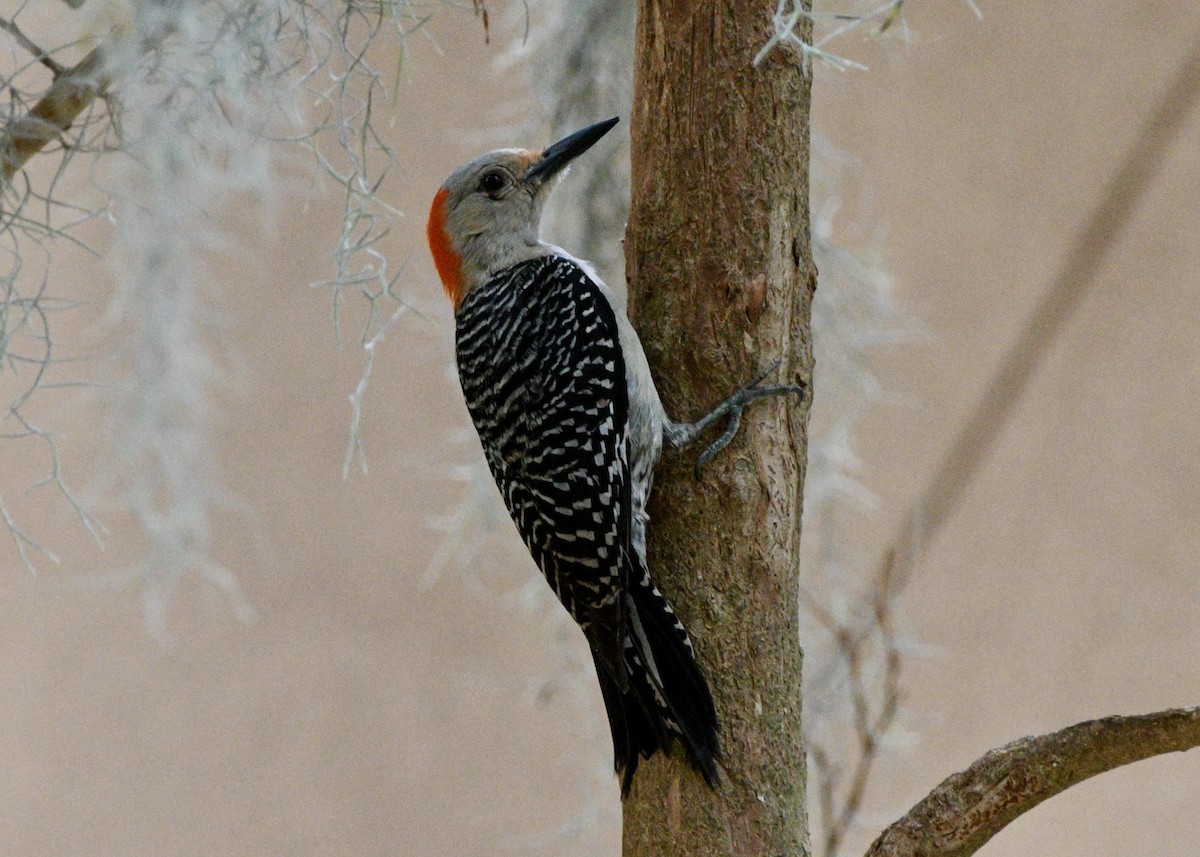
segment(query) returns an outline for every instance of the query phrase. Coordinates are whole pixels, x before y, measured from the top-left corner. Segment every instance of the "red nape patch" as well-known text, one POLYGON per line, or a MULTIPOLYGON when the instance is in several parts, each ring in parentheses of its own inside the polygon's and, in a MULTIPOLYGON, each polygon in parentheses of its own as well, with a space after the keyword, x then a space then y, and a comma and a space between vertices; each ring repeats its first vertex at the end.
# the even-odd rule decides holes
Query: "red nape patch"
POLYGON ((436 194, 432 204, 427 227, 427 239, 434 262, 446 293, 457 312, 464 295, 464 285, 461 261, 454 248, 446 228, 446 204, 449 194, 448 189, 442 188, 436 194))

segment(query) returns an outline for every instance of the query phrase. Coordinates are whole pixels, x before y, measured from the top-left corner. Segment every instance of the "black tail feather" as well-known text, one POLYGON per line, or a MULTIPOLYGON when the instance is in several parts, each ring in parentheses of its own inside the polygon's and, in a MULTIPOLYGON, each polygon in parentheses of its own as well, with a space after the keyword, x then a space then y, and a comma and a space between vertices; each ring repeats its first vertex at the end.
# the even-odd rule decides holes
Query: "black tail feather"
POLYGON ((665 746, 670 739, 662 723, 648 716, 644 707, 629 690, 622 691, 614 678, 599 660, 594 657, 613 742, 615 771, 622 772, 622 796, 627 796, 640 759, 649 757, 660 747, 665 746))
POLYGON ((597 658, 596 666, 612 732, 615 770, 622 772, 622 795, 627 795, 639 761, 661 750, 666 752, 677 739, 683 746, 690 763, 714 789, 718 783, 719 729, 713 700, 686 633, 664 598, 646 578, 629 588, 625 665, 629 673, 624 691, 597 658))
MULTIPOLYGON (((653 673, 648 669, 642 681, 635 683, 651 694, 644 702, 652 705, 662 699, 655 712, 682 743, 692 764, 714 788, 718 780, 719 730, 715 708, 707 681, 697 662, 686 632, 664 598, 647 579, 643 585, 631 587, 632 602, 636 609, 641 631, 649 650, 643 653, 643 662, 656 665, 661 688, 653 680, 653 673)), ((632 638, 637 649, 640 635, 633 633, 632 638)))

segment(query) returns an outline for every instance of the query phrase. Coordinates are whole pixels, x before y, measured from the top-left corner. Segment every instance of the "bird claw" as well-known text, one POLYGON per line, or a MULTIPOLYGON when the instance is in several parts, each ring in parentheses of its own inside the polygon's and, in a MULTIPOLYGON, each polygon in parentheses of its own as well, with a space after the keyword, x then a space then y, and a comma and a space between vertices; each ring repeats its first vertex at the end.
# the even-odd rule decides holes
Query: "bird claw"
POLYGON ((707 447, 698 457, 694 466, 694 475, 696 480, 700 481, 702 477, 702 469, 733 440, 739 429, 743 407, 737 407, 731 412, 725 429, 721 435, 707 447))
POLYGON ((765 378, 777 370, 782 364, 782 360, 777 360, 731 396, 716 410, 728 412, 726 427, 720 436, 715 440, 698 456, 694 468, 694 474, 697 481, 701 479, 702 469, 733 440, 739 430, 742 414, 746 406, 752 401, 777 395, 805 395, 806 386, 801 384, 758 386, 765 378))
POLYGON ((783 363, 782 359, 777 359, 764 370, 756 376, 737 393, 739 393, 754 389, 767 377, 779 369, 783 363))

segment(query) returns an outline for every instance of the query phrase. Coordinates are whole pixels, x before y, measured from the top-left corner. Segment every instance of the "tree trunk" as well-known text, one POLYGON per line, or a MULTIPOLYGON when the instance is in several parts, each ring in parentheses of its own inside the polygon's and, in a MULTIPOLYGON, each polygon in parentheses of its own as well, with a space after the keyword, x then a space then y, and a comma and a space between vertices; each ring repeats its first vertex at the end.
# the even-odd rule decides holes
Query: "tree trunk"
MULTIPOLYGON (((755 0, 639 0, 632 130, 632 203, 626 240, 630 306, 669 414, 692 420, 779 358, 778 382, 809 382, 811 370, 810 307, 815 282, 808 223, 809 84, 796 56, 778 50, 757 70, 751 60, 770 34, 771 3, 755 0)), ((738 439, 707 467, 699 484, 691 475, 695 452, 666 454, 657 474, 649 536, 651 569, 691 631, 714 692, 721 721, 724 781, 715 795, 680 759, 654 760, 641 767, 625 807, 624 855, 753 855, 757 857, 808 854, 804 760, 800 718, 802 654, 798 638, 799 541, 809 404, 790 397, 751 404, 738 439)))

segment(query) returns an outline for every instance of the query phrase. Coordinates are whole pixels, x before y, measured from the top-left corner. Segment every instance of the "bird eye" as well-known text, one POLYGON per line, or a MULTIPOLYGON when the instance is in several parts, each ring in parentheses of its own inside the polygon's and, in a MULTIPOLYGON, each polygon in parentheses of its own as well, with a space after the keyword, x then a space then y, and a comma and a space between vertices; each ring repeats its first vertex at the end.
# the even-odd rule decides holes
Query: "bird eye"
POLYGON ((494 195, 504 188, 506 181, 505 175, 501 172, 497 170, 493 170, 484 174, 481 178, 479 184, 479 189, 484 192, 490 195, 494 195))

